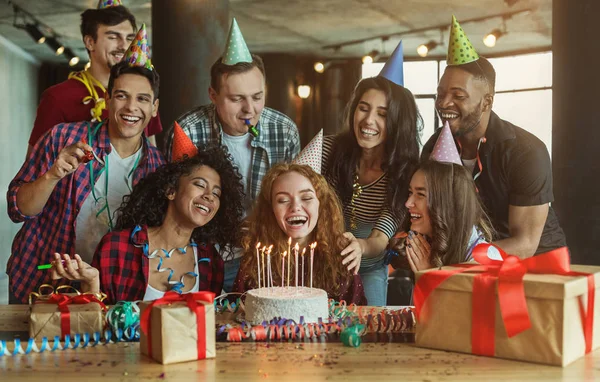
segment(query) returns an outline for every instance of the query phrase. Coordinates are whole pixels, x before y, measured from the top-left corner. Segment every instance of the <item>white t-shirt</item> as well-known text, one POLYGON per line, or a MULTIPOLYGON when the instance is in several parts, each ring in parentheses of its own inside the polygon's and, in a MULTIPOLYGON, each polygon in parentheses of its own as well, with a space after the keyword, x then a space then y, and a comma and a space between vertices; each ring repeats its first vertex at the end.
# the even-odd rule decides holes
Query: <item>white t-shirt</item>
POLYGON ((477 158, 473 159, 461 159, 464 166, 469 172, 470 173, 472 173, 475 167, 477 160, 477 158))
MULTIPOLYGON (((164 297, 165 292, 156 289, 148 284, 144 296, 143 301, 153 301, 160 298, 164 297)), ((194 257, 195 261, 194 272, 198 275, 198 256, 196 247, 192 247, 193 249, 194 257)), ((190 291, 183 293, 190 293, 199 291, 199 277, 197 275, 194 286, 190 291)))
POLYGON ((75 250, 82 258, 84 262, 91 263, 96 248, 101 239, 110 230, 108 215, 108 209, 112 216, 112 223, 115 224, 117 219, 116 210, 121 206, 124 196, 131 193, 134 166, 136 166, 142 153, 142 148, 132 155, 126 158, 121 158, 115 148, 111 145, 112 152, 104 158, 106 164, 103 170, 94 186, 94 193, 90 192, 83 204, 77 217, 75 225, 76 233, 75 250), (108 208, 104 208, 106 204, 106 199, 108 199, 108 208), (108 170, 108 188, 106 186, 108 170), (108 198, 105 195, 108 189, 108 198))
POLYGON ((251 174, 251 157, 252 153, 251 140, 252 136, 249 132, 244 135, 238 136, 232 136, 223 132, 222 137, 222 143, 227 147, 229 152, 233 158, 234 165, 237 167, 242 177, 242 181, 244 188, 244 192, 246 195, 244 202, 245 213, 248 214, 252 206, 252 202, 248 185, 251 174))

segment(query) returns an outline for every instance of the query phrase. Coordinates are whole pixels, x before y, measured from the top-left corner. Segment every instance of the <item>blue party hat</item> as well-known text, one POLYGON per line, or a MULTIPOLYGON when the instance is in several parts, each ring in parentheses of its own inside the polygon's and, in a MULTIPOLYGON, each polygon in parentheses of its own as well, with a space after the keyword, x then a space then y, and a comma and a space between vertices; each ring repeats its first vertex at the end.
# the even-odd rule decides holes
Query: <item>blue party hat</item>
POLYGON ((400 42, 384 66, 379 74, 381 76, 398 85, 404 86, 403 61, 403 49, 402 40, 400 42))

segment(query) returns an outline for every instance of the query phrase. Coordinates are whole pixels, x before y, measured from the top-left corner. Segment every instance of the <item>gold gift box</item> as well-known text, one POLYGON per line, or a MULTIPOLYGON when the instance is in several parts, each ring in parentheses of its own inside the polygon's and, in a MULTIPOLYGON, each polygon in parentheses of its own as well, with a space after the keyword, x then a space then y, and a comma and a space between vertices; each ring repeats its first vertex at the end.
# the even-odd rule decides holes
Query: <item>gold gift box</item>
MULTIPOLYGON (((587 294, 588 286, 586 277, 564 276, 545 274, 526 274, 523 279, 527 305, 532 327, 508 339, 502 318, 496 290, 495 345, 495 357, 552 365, 565 366, 585 355, 585 341, 579 300, 581 296, 583 307, 587 309, 587 294)), ((473 281, 477 273, 464 272, 453 275, 434 290, 425 302, 416 331, 416 345, 422 347, 467 353, 471 353, 472 295, 473 281)), ((589 273, 594 275, 596 290, 595 294, 592 351, 600 346, 600 294, 598 290, 600 283, 600 266, 571 265, 571 271, 589 273)), ((432 270, 416 273, 417 281, 423 274, 432 270)), ((456 269, 453 267, 444 267, 441 269, 456 269)))
MULTIPOLYGON (((197 340, 198 342, 197 320, 196 315, 183 301, 151 307, 149 331, 151 338, 151 353, 149 352, 147 336, 141 330, 140 347, 142 354, 146 355, 163 364, 167 364, 198 360, 197 340)), ((204 305, 205 316, 202 320, 205 326, 206 358, 214 358, 216 354, 216 340, 215 313, 213 303, 198 301, 196 302, 204 305)), ((140 303, 141 317, 144 310, 149 308, 150 302, 140 303)))

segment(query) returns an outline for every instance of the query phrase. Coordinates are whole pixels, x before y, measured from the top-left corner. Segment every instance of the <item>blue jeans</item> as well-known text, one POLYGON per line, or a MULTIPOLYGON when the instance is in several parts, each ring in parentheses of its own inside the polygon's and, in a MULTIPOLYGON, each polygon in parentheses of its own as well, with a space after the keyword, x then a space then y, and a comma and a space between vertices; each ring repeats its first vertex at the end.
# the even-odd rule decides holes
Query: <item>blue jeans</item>
POLYGON ((223 290, 227 293, 231 292, 238 272, 240 267, 241 261, 241 257, 228 261, 224 261, 224 281, 223 290))
POLYGON ((366 266, 367 267, 361 265, 359 272, 362 280, 365 294, 368 306, 385 306, 387 303, 388 275, 388 268, 385 266, 383 258, 381 260, 372 265, 366 266))

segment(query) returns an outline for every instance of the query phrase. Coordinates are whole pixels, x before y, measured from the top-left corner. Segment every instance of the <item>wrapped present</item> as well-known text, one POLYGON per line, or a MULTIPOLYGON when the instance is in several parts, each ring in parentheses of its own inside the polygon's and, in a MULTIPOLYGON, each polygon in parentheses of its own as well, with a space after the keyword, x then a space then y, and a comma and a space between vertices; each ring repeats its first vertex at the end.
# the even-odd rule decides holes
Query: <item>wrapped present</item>
POLYGON ((40 339, 44 337, 52 339, 58 336, 63 340, 67 334, 71 337, 75 334, 93 333, 100 332, 104 329, 104 312, 107 308, 98 296, 93 294, 67 293, 58 293, 54 292, 48 295, 42 295, 35 293, 39 298, 31 305, 30 320, 30 325, 29 329, 31 338, 40 339))
POLYGON ((461 264, 418 272, 414 295, 417 319, 416 346, 553 365, 565 366, 600 346, 600 326, 597 317, 599 313, 596 286, 600 284, 600 266, 570 266, 567 247, 522 260, 506 253, 496 247, 505 261, 488 259, 487 254, 490 244, 479 244, 472 253, 479 264, 461 264))
POLYGON ((163 298, 150 302, 140 303, 141 314, 140 319, 141 334, 140 347, 142 353, 163 364, 182 362, 216 357, 215 313, 213 302, 215 293, 209 292, 200 292, 181 294, 170 291, 163 298))

